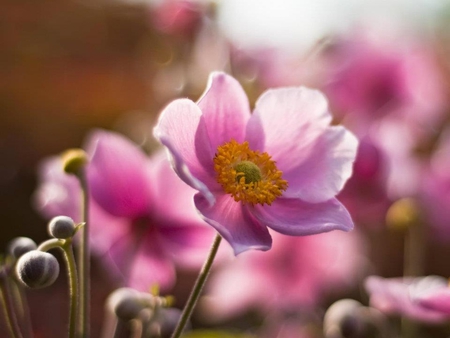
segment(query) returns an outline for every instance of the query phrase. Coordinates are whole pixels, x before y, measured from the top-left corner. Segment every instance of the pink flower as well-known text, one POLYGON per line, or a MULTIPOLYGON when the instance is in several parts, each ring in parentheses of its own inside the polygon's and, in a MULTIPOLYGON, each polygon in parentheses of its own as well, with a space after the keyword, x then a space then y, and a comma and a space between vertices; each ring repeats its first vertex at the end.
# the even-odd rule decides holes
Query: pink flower
POLYGON ((235 254, 251 249, 268 250, 271 246, 271 237, 267 228, 289 235, 310 235, 338 229, 348 231, 354 226, 347 211, 335 197, 351 174, 357 146, 357 139, 342 126, 330 126, 331 119, 326 100, 320 92, 306 88, 284 88, 269 90, 258 99, 252 115, 247 97, 243 89, 235 79, 223 73, 212 73, 206 91, 197 103, 184 99, 175 100, 164 109, 154 132, 157 139, 169 149, 175 171, 188 184, 199 191, 194 198, 195 204, 203 218, 219 232, 233 247, 235 254))
POLYGON ((359 273, 363 270, 365 261, 363 257, 363 242, 356 231, 349 234, 340 232, 331 232, 317 236, 293 237, 273 233, 274 239, 274 244, 271 250, 267 252, 253 251, 237 257, 220 269, 212 276, 209 286, 209 292, 204 303, 204 311, 219 320, 242 314, 247 310, 254 309, 267 313, 281 311, 299 311, 305 308, 309 310, 318 305, 325 296, 341 291, 357 283, 359 273))
MULTIPOLYGON (((164 155, 159 153, 149 158, 136 146, 124 137, 114 133, 97 130, 89 135, 85 148, 91 158, 87 170, 91 196, 90 210, 91 242, 93 252, 102 256, 110 263, 110 267, 117 267, 129 286, 144 290, 156 282, 164 289, 171 287, 175 280, 175 266, 188 267, 199 266, 207 251, 207 247, 212 240, 213 232, 198 216, 192 202, 194 190, 182 183, 174 173, 164 155)), ((72 217, 75 221, 80 221, 79 210, 80 191, 77 179, 63 172, 59 157, 53 157, 43 162, 39 174, 41 182, 35 196, 38 209, 48 218, 61 214, 72 217)))
POLYGON ((424 211, 425 217, 435 238, 439 240, 449 241, 450 237, 450 212, 449 208, 450 202, 450 175, 449 171, 450 165, 450 128, 444 132, 436 150, 432 155, 429 166, 422 176, 420 182, 420 194, 418 196, 424 211))
POLYGON ((349 122, 357 129, 370 127, 370 123, 384 116, 393 114, 399 117, 406 118, 423 129, 429 129, 434 126, 442 119, 446 102, 444 84, 436 59, 430 46, 421 41, 415 41, 410 37, 400 36, 384 36, 377 32, 372 32, 364 31, 337 41, 329 53, 329 76, 324 88, 325 93, 329 96, 331 105, 339 112, 352 118, 349 122))
POLYGON ((375 276, 371 276, 366 279, 365 285, 366 289, 370 296, 370 305, 387 314, 395 314, 407 317, 419 321, 431 323, 439 323, 447 321, 450 317, 450 290, 448 287, 448 282, 445 278, 437 276, 418 277, 394 278, 387 279, 375 276))

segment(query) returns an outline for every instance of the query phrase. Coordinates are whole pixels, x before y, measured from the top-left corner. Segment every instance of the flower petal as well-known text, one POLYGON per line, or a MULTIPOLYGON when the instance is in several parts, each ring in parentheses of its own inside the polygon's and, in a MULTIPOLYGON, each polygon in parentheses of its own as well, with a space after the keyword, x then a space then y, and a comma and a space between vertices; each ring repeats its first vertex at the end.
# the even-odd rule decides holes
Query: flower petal
POLYGON ((266 227, 249 214, 248 210, 239 202, 235 202, 231 196, 223 194, 221 195, 216 195, 216 204, 210 205, 206 199, 201 194, 195 194, 194 199, 195 205, 200 212, 204 220, 216 229, 224 239, 228 241, 234 250, 235 255, 250 249, 255 249, 264 251, 270 249, 272 242, 271 237, 266 227))
POLYGON ((126 217, 136 217, 146 213, 151 203, 151 193, 149 189, 149 183, 147 171, 148 160, 145 154, 129 140, 119 134, 103 131, 95 131, 88 138, 86 149, 91 156, 91 161, 88 167, 88 178, 90 186, 90 190, 93 197, 99 205, 112 215, 126 217))
POLYGON ((154 136, 168 149, 171 156, 172 166, 182 180, 188 184, 193 188, 202 192, 212 204, 214 202, 214 198, 209 189, 216 189, 220 188, 214 177, 213 159, 214 153, 211 149, 211 145, 200 109, 194 102, 186 99, 180 99, 172 102, 164 109, 154 130, 154 136))
POLYGON ((80 222, 80 208, 81 192, 78 180, 72 175, 66 174, 63 170, 63 165, 60 156, 54 156, 45 159, 39 164, 38 175, 40 183, 33 197, 33 202, 36 208, 44 214, 48 218, 63 215, 71 217, 76 222, 80 222))
POLYGON ((239 83, 232 77, 224 73, 219 72, 215 72, 210 75, 208 86, 200 100, 199 98, 198 105, 202 112, 211 142, 212 149, 215 150, 219 146, 233 139, 240 143, 244 141, 246 124, 251 115, 247 96, 239 83))
POLYGON ((297 197, 309 202, 322 202, 334 197, 341 191, 345 183, 352 174, 353 163, 355 159, 358 145, 358 142, 354 135, 341 126, 335 126, 328 129, 325 133, 320 136, 314 144, 310 145, 309 149, 298 149, 297 154, 303 154, 303 161, 296 161, 295 156, 288 168, 280 166, 278 168, 284 172, 283 178, 288 181, 289 187, 283 195, 285 197, 293 198, 297 197))
POLYGON ((282 234, 298 236, 311 235, 336 230, 350 231, 353 227, 353 223, 349 214, 345 207, 335 198, 319 203, 311 203, 305 202, 299 199, 287 199, 281 198, 274 201, 271 206, 265 205, 256 205, 251 213, 263 224, 282 234))
POLYGON ((264 150, 274 157, 277 162, 283 163, 293 161, 292 154, 297 152, 298 146, 296 146, 297 140, 304 146, 314 141, 330 124, 332 117, 328 110, 327 102, 324 96, 318 91, 303 87, 292 87, 288 88, 271 89, 265 92, 260 96, 256 103, 254 112, 248 122, 246 139, 249 141, 251 147, 260 151, 264 150))

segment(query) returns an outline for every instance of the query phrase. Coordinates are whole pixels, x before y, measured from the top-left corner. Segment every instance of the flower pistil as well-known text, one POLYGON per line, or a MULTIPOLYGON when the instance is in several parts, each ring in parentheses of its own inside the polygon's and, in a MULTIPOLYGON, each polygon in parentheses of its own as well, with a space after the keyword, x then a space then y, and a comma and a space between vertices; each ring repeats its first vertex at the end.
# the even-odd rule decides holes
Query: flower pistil
POLYGON ((282 173, 276 166, 276 164, 268 153, 251 150, 247 141, 240 143, 234 140, 230 141, 218 147, 214 159, 214 168, 217 173, 217 181, 223 188, 225 192, 231 194, 235 201, 242 201, 243 203, 258 204, 267 204, 269 205, 287 189, 288 182, 282 179, 282 173))

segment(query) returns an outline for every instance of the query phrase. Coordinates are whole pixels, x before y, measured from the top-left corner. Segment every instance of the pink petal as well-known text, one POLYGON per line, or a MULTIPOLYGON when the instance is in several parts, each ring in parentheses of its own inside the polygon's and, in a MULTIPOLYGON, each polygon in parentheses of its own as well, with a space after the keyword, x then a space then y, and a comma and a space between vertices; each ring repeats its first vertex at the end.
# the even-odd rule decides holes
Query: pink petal
POLYGON ((277 163, 277 167, 283 172, 283 178, 287 180, 289 184, 288 190, 284 193, 284 197, 297 197, 309 202, 322 202, 334 197, 342 188, 345 182, 351 175, 352 163, 356 155, 357 141, 353 135, 342 127, 329 127, 331 116, 327 109, 327 103, 322 93, 306 88, 284 88, 276 90, 267 91, 258 101, 253 115, 249 122, 247 136, 252 148, 267 151, 277 163))
POLYGON ((154 130, 154 135, 163 145, 167 147, 171 155, 172 164, 175 170, 182 180, 195 189, 201 191, 208 199, 213 204, 214 198, 210 191, 212 189, 219 189, 220 187, 214 178, 215 174, 213 164, 214 151, 212 150, 205 124, 205 122, 197 105, 191 101, 186 99, 180 99, 172 102, 165 108, 160 117, 158 124, 154 130))
POLYGON ((354 135, 341 126, 330 127, 317 139, 315 143, 310 145, 308 149, 299 147, 298 151, 299 157, 303 157, 302 161, 296 161, 295 156, 291 163, 289 164, 290 168, 285 168, 280 165, 277 167, 284 172, 283 178, 288 181, 289 186, 283 197, 297 197, 309 202, 321 202, 329 199, 337 195, 343 187, 345 183, 352 173, 352 168, 356 155, 358 142, 354 135))
POLYGON ((429 295, 425 297, 421 297, 416 300, 422 307, 449 315, 450 315, 450 288, 446 287, 429 295))
POLYGON ((256 103, 255 110, 248 123, 246 139, 250 142, 251 147, 260 150, 267 151, 278 163, 289 167, 289 163, 294 160, 299 156, 298 148, 302 149, 315 141, 315 140, 329 125, 331 121, 331 115, 328 111, 327 102, 325 98, 319 91, 313 90, 303 87, 295 88, 288 88, 272 89, 267 91, 260 96, 256 103), (296 144, 300 142, 300 146, 296 144))
POLYGON ((250 117, 250 111, 248 99, 239 82, 232 77, 224 73, 219 72, 215 72, 210 75, 208 86, 200 100, 199 98, 198 105, 202 112, 211 142, 212 149, 215 151, 217 147, 233 139, 239 142, 243 142, 245 135, 245 129, 247 122, 250 117))
POLYGON ((113 215, 127 217, 136 217, 146 213, 151 203, 151 194, 149 188, 149 184, 147 170, 148 161, 146 155, 130 141, 124 137, 116 133, 101 131, 96 131, 89 136, 86 149, 91 156, 91 161, 88 167, 88 175, 91 193, 93 197, 100 206, 113 215))
POLYGON ((157 284, 163 289, 168 290, 173 284, 175 280, 175 273, 173 264, 165 254, 164 248, 161 244, 161 240, 156 232, 148 232, 142 235, 130 228, 129 232, 122 237, 117 239, 117 241, 102 258, 107 262, 115 274, 121 276, 122 282, 124 284, 142 291, 147 291, 152 285, 157 284))
POLYGON ((242 206, 241 202, 235 202, 231 196, 223 194, 221 195, 216 195, 216 204, 210 205, 206 199, 201 194, 195 194, 194 199, 195 205, 200 212, 206 222, 207 222, 217 230, 223 238, 229 242, 234 251, 235 255, 250 249, 255 249, 264 251, 270 249, 272 240, 267 228, 250 215, 246 207, 242 206))
POLYGON ((256 205, 252 210, 253 215, 263 224, 282 234, 298 236, 311 235, 336 230, 350 231, 353 227, 353 223, 349 214, 345 207, 335 198, 319 203, 311 203, 305 202, 299 199, 287 199, 281 198, 274 201, 271 206, 265 205, 256 205))
POLYGON ((206 258, 214 239, 215 231, 204 222, 203 226, 197 223, 191 224, 187 224, 186 222, 181 226, 174 224, 170 226, 165 226, 159 230, 162 242, 164 240, 164 249, 169 257, 180 267, 189 268, 199 268, 206 258))
POLYGON ((140 249, 132 261, 132 265, 127 285, 142 291, 148 291, 153 285, 157 284, 162 290, 167 291, 174 285, 176 277, 173 262, 163 254, 164 250, 156 243, 155 243, 153 238, 148 237, 140 247, 140 249))
POLYGON ((71 217, 75 221, 79 223, 81 214, 80 209, 81 192, 78 180, 72 175, 66 174, 63 170, 61 156, 54 156, 46 159, 39 164, 38 175, 40 183, 33 197, 33 202, 36 208, 48 218, 63 215, 71 217))

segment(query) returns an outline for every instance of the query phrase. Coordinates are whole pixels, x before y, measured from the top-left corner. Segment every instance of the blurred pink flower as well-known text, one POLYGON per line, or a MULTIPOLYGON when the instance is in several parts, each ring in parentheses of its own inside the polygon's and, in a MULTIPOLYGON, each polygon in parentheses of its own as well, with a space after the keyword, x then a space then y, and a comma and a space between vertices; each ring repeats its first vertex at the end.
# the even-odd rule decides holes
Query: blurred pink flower
POLYGON ((444 132, 440 142, 436 150, 433 154, 429 166, 422 176, 420 181, 421 185, 418 197, 423 207, 426 220, 430 227, 435 239, 446 241, 450 240, 450 174, 449 170, 450 166, 450 129, 444 132))
POLYGON ((349 211, 356 224, 371 228, 378 228, 384 225, 385 216, 391 202, 387 194, 387 181, 389 170, 388 159, 386 155, 368 135, 360 140, 357 154, 353 169, 353 173, 341 192, 338 196, 339 200, 344 204, 349 211))
POLYGON ((227 319, 241 314, 250 309, 261 311, 265 314, 272 312, 294 311, 309 310, 320 303, 326 295, 342 291, 356 284, 363 273, 365 262, 362 239, 356 231, 350 233, 332 232, 315 236, 293 237, 272 233, 274 240, 273 248, 268 252, 253 251, 235 258, 214 273, 210 280, 209 291, 203 303, 203 310, 218 320, 227 319))
POLYGON ((160 3, 155 5, 151 12, 153 24, 158 30, 167 34, 189 36, 193 34, 198 28, 201 22, 203 13, 206 7, 197 1, 187 0, 164 0, 160 3))
POLYGON ((387 314, 404 316, 416 320, 429 323, 439 323, 447 321, 450 317, 450 290, 448 286, 448 280, 442 277, 436 276, 417 277, 391 278, 388 279, 376 276, 371 276, 366 279, 365 284, 366 289, 370 296, 370 305, 387 314))
MULTIPOLYGON (((90 209, 91 243, 93 252, 103 257, 110 263, 110 267, 116 267, 128 286, 146 290, 153 284, 157 283, 164 289, 171 287, 175 280, 175 265, 183 267, 199 266, 207 252, 209 244, 212 240, 213 232, 198 216, 192 201, 194 190, 182 183, 171 168, 164 154, 159 153, 149 158, 135 145, 125 138, 116 133, 97 130, 88 136, 85 148, 91 158, 87 171, 91 197, 90 209)), ((35 194, 37 208, 47 217, 66 215, 80 222, 79 209, 80 191, 77 179, 63 172, 60 157, 53 157, 44 161, 40 167, 39 176, 41 182, 35 194)))
POLYGON ((352 129, 359 134, 359 129, 367 129, 373 121, 387 115, 395 114, 412 122, 424 129, 430 129, 440 121, 446 104, 444 85, 436 59, 430 46, 420 41, 414 41, 410 38, 404 36, 394 36, 387 37, 380 34, 371 34, 364 30, 355 36, 346 37, 336 41, 334 45, 328 52, 328 78, 323 89, 330 99, 331 106, 336 109, 337 113, 344 114, 350 118, 349 123, 353 125, 352 129))
POLYGON ((217 72, 212 74, 206 91, 197 103, 184 99, 175 100, 165 108, 154 131, 156 137, 170 152, 175 170, 186 183, 200 191, 194 196, 195 205, 205 220, 217 230, 233 247, 235 255, 250 249, 269 250, 272 240, 267 227, 287 235, 309 235, 339 229, 348 231, 354 226, 347 211, 335 197, 351 174, 357 146, 357 139, 342 126, 330 126, 331 119, 326 100, 320 92, 303 87, 274 89, 266 92, 257 100, 255 111, 251 114, 247 97, 239 83, 229 75, 217 72))

